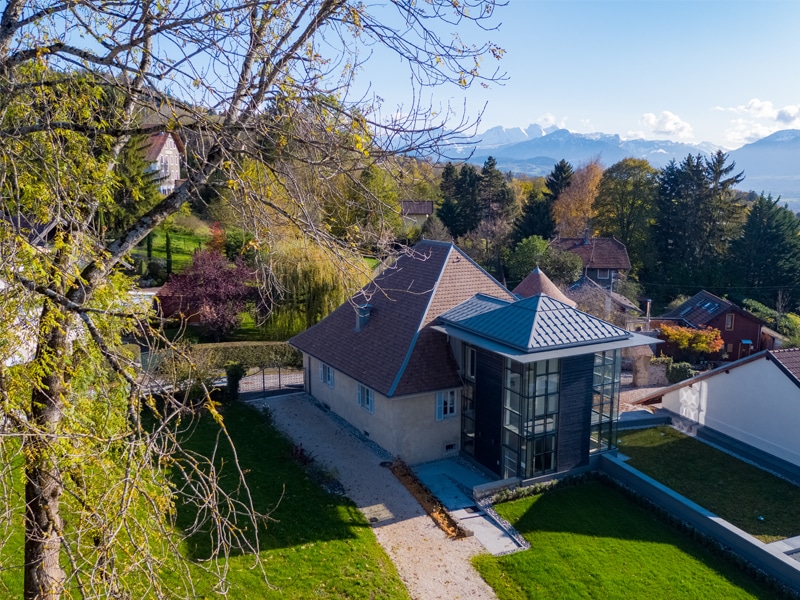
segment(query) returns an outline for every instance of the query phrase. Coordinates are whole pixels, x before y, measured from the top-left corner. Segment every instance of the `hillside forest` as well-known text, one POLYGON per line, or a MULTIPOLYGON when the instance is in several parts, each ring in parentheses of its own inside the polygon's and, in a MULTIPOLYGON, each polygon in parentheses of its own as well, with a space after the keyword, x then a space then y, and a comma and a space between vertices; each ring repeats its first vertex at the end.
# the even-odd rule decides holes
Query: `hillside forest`
MULTIPOLYGON (((670 303, 705 289, 745 307, 794 338, 794 319, 780 319, 800 305, 800 217, 781 204, 780 199, 741 189, 746 177, 722 151, 712 156, 692 155, 658 170, 642 159, 627 158, 605 168, 597 160, 575 166, 561 159, 546 177, 532 177, 500 172, 491 157, 480 168, 467 163, 445 165, 407 158, 388 166, 375 163, 360 171, 354 179, 341 182, 343 202, 324 202, 318 223, 344 244, 364 230, 398 247, 415 244, 420 238, 454 241, 482 266, 511 289, 537 265, 560 286, 567 286, 581 276, 580 258, 548 246, 552 238, 613 237, 626 245, 633 269, 614 284, 614 289, 639 304, 650 298, 655 315, 670 303), (402 216, 402 202, 433 202, 434 211, 423 223, 402 216)), ((200 246, 218 249, 233 264, 271 263, 271 287, 259 301, 253 295, 249 311, 242 312, 228 327, 211 326, 214 332, 238 330, 238 339, 258 338, 284 339, 320 320, 366 280, 370 270, 386 257, 378 251, 364 257, 365 268, 354 267, 345 272, 323 248, 277 240, 268 250, 258 247, 238 225, 231 189, 197 199, 148 239, 146 252, 140 247, 134 255, 145 286, 165 282, 171 272, 192 266, 174 267, 174 239, 180 239, 187 264, 200 246), (162 250, 153 255, 152 238, 162 250)), ((174 290, 179 278, 165 288, 174 290)), ((189 280, 202 281, 195 272, 189 280)))

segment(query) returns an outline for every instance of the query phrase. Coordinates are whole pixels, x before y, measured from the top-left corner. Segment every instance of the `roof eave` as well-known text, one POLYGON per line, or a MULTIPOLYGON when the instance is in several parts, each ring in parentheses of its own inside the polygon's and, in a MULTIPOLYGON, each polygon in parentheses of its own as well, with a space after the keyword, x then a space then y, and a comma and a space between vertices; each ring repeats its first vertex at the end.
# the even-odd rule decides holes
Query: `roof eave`
POLYGON ((603 340, 558 345, 543 349, 531 350, 522 350, 495 341, 451 325, 445 324, 433 325, 434 329, 459 340, 490 351, 501 356, 523 363, 527 363, 554 358, 562 358, 584 354, 661 343, 663 342, 657 339, 630 332, 627 336, 610 338, 603 340))

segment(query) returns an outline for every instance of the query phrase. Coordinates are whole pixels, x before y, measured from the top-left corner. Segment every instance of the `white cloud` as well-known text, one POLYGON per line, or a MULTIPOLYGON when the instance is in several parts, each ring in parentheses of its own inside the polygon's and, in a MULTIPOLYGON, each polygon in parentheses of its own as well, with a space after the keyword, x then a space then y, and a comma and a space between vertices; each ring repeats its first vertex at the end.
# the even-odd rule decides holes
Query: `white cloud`
POLYGON ((566 128, 567 117, 562 117, 558 118, 551 113, 546 113, 538 118, 535 122, 539 125, 544 129, 550 127, 554 125, 561 129, 566 128))
POLYGON ((677 115, 669 111, 664 111, 657 115, 650 113, 644 114, 641 119, 641 123, 650 130, 651 133, 661 136, 676 137, 682 139, 690 139, 694 137, 692 126, 677 115))
POLYGON ((790 105, 778 110, 776 117, 777 121, 784 124, 793 125, 797 124, 800 119, 800 106, 794 105, 790 105))
POLYGON ((753 98, 745 104, 732 107, 717 107, 717 110, 727 111, 742 116, 731 121, 731 126, 726 132, 726 143, 737 146, 755 141, 773 133, 778 130, 783 129, 800 127, 800 105, 788 105, 781 107, 776 107, 772 101, 753 98))
POLYGON ((770 101, 765 101, 755 98, 747 102, 746 104, 727 108, 717 107, 717 110, 722 110, 748 116, 752 119, 758 119, 770 121, 784 125, 796 125, 800 124, 800 105, 788 105, 778 108, 770 101))
POLYGON ((756 141, 773 133, 778 129, 774 126, 770 126, 751 119, 735 119, 731 121, 732 127, 725 132, 725 140, 727 144, 732 147, 739 147, 745 144, 756 141))

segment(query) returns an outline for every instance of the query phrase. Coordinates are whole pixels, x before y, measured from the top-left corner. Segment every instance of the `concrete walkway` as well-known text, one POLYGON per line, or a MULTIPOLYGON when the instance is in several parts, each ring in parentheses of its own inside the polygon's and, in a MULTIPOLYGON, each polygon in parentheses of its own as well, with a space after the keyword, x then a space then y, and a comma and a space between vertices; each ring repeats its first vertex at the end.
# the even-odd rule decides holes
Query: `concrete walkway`
POLYGON ((333 414, 322 409, 303 393, 248 401, 253 406, 267 406, 272 412, 274 424, 328 469, 334 470, 347 495, 361 510, 372 524, 377 539, 394 563, 412 598, 418 600, 496 599, 494 592, 482 579, 471 565, 471 556, 484 552, 483 545, 474 537, 458 540, 450 540, 424 512, 418 503, 388 469, 380 464, 389 458, 373 444, 366 443, 345 423, 333 414))
POLYGON ((456 459, 445 459, 416 466, 413 470, 421 482, 437 497, 448 512, 465 528, 472 532, 486 550, 495 555, 512 553, 528 547, 519 544, 500 522, 480 508, 472 497, 472 487, 492 481, 485 475, 456 459))

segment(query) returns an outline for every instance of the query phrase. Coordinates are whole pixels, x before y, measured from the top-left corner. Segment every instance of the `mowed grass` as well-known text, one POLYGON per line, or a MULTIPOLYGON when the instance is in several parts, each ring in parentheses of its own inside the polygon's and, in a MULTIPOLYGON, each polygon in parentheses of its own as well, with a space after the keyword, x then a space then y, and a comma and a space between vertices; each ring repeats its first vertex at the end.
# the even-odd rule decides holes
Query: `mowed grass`
MULTIPOLYGON (((239 461, 246 474, 255 507, 262 512, 270 511, 270 522, 259 534, 261 557, 271 587, 266 586, 258 570, 252 569, 253 556, 242 555, 229 558, 230 599, 376 598, 405 599, 408 595, 391 561, 378 543, 370 526, 362 514, 349 499, 326 492, 291 457, 291 444, 265 422, 259 411, 235 402, 224 407, 224 421, 235 444, 239 461)), ((188 443, 196 452, 209 453, 215 442, 218 428, 211 418, 205 417, 188 443)), ((209 538, 195 537, 187 545, 188 552, 199 560, 206 557, 209 538)), ((231 465, 232 452, 217 452, 217 464, 231 465)), ((229 465, 223 485, 234 486, 236 479, 229 465)), ((198 591, 211 597, 211 582, 198 586, 198 591)), ((180 513, 179 524, 193 517, 191 513, 180 513)))
POLYGON ((529 550, 505 556, 478 555, 473 561, 481 575, 494 589, 500 600, 552 598, 567 599, 644 598, 648 600, 780 598, 776 591, 744 574, 735 566, 674 529, 607 484, 595 481, 578 486, 556 489, 544 494, 499 505, 495 508, 532 544, 529 550))
MULTIPOLYGON (((210 235, 202 235, 185 231, 170 232, 172 251, 173 271, 178 273, 191 264, 195 251, 202 248, 209 239, 210 235)), ((165 231, 158 229, 152 232, 153 239, 152 246, 152 259, 166 261, 166 236, 165 231)), ((132 251, 133 256, 147 261, 146 242, 145 240, 132 251)))
MULTIPOLYGON (((270 520, 259 532, 260 557, 264 572, 255 567, 255 556, 235 551, 227 561, 228 599, 235 600, 378 599, 409 599, 408 594, 393 564, 378 543, 369 524, 354 504, 344 497, 327 493, 293 460, 290 443, 265 422, 260 412, 241 404, 223 406, 224 422, 235 444, 239 463, 245 472, 255 510, 270 514, 270 520)), ((217 589, 217 580, 207 572, 213 565, 204 561, 209 555, 210 535, 198 534, 187 540, 184 546, 194 587, 189 597, 199 599, 222 598, 217 589)), ((19 526, 0 548, 0 598, 22 598, 22 514, 13 518, 19 526)), ((210 457, 220 429, 210 417, 204 415, 185 444, 190 450, 210 457)), ((215 457, 221 485, 232 492, 238 483, 233 464, 233 452, 221 442, 215 457)), ((172 565, 167 564, 161 574, 176 599, 184 597, 185 584, 176 573, 182 572, 176 559, 172 565)), ((185 527, 193 520, 194 513, 185 507, 178 507, 178 525, 185 527)), ((132 597, 152 597, 134 590, 132 597)), ((77 589, 72 589, 73 597, 81 597, 77 589)), ((237 496, 244 501, 244 493, 237 496)))
POLYGON ((766 543, 800 535, 800 488, 788 482, 668 427, 620 433, 618 445, 620 452, 630 457, 629 465, 639 470, 766 543))

